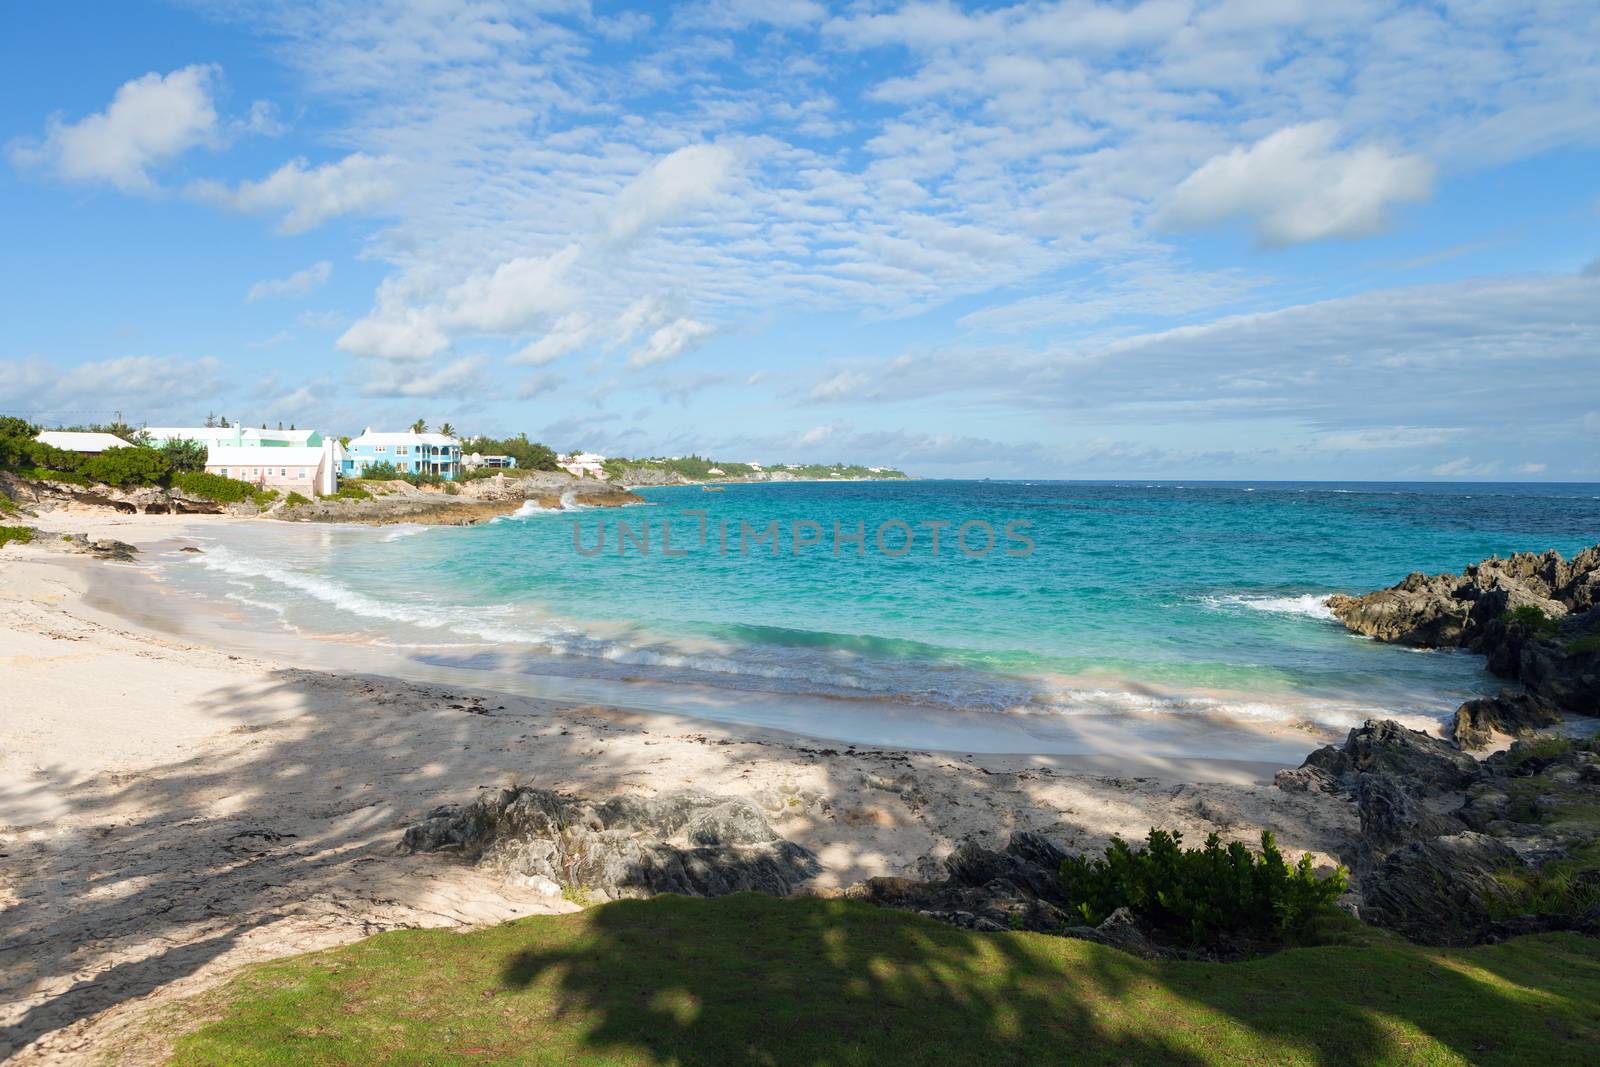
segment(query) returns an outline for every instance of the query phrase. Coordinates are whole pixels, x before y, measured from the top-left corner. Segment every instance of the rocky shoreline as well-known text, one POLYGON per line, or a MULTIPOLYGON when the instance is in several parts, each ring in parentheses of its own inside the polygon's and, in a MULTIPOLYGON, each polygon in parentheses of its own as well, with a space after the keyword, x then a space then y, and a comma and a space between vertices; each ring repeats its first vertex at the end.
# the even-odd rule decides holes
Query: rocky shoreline
POLYGON ((292 505, 281 495, 265 507, 252 502, 220 503, 174 488, 148 487, 124 489, 101 485, 82 486, 65 482, 33 481, 0 471, 0 492, 29 512, 82 509, 137 515, 223 515, 272 518, 285 521, 370 524, 472 525, 513 513, 528 502, 543 508, 621 506, 646 502, 627 488, 608 482, 574 478, 562 472, 532 472, 451 483, 451 488, 414 486, 404 481, 361 483, 364 495, 330 496, 292 505))
POLYGON ((1456 712, 1450 735, 1462 748, 1485 749, 1497 734, 1520 738, 1560 721, 1562 713, 1600 715, 1600 544, 1579 552, 1569 562, 1556 552, 1514 554, 1507 559, 1491 558, 1469 566, 1460 574, 1411 574, 1395 586, 1360 596, 1331 596, 1327 606, 1349 630, 1378 640, 1422 648, 1458 648, 1484 656, 1491 674, 1521 683, 1522 691, 1507 689, 1493 697, 1467 702, 1456 712))

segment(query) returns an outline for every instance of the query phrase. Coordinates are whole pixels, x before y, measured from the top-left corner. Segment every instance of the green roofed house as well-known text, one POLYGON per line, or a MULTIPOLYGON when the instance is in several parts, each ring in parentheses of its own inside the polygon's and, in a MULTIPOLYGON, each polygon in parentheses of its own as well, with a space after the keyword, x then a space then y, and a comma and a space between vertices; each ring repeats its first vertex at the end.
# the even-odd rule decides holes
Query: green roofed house
POLYGON ((159 448, 173 440, 190 440, 199 442, 211 447, 236 448, 262 447, 271 448, 320 448, 323 443, 323 436, 315 430, 266 430, 234 425, 229 427, 146 427, 143 431, 151 447, 159 448))

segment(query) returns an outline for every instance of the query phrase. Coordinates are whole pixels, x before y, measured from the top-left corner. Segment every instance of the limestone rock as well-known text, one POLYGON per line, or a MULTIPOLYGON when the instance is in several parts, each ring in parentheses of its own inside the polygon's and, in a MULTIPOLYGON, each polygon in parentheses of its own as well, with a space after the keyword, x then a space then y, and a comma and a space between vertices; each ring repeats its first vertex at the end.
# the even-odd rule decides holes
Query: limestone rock
POLYGON ((470 805, 442 807, 406 831, 400 847, 411 852, 455 851, 470 860, 491 865, 511 879, 532 885, 541 878, 589 899, 604 900, 672 892, 711 897, 746 891, 788 896, 821 870, 815 856, 772 831, 757 808, 742 800, 694 792, 678 792, 650 798, 620 797, 592 803, 539 789, 524 787, 487 792, 470 805))

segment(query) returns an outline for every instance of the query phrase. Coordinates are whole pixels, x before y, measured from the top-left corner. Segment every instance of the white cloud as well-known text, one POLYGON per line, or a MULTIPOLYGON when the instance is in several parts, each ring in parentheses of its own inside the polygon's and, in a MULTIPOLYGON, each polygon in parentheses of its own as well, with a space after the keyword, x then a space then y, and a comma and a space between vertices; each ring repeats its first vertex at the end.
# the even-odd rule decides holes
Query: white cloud
POLYGON ((1197 228, 1241 217, 1252 219, 1258 239, 1265 245, 1283 246, 1324 239, 1364 237, 1383 231, 1389 205, 1426 199, 1431 191, 1433 167, 1415 155, 1393 155, 1374 145, 1337 149, 1338 124, 1326 120, 1287 127, 1252 145, 1212 158, 1181 183, 1159 218, 1173 228, 1197 228))
POLYGON ((477 357, 467 357, 449 363, 430 373, 418 373, 407 367, 392 367, 367 372, 361 394, 370 397, 409 398, 418 397, 425 398, 476 392, 484 386, 484 361, 477 357))
POLYGON ((562 316, 543 337, 519 350, 508 359, 509 363, 539 365, 549 363, 588 344, 596 335, 596 325, 589 316, 581 312, 573 312, 562 316))
POLYGON ((152 72, 119 87, 106 110, 89 115, 72 124, 52 117, 42 142, 19 144, 12 149, 13 160, 21 166, 48 166, 68 180, 84 182, 108 182, 127 192, 147 193, 155 189, 149 170, 214 137, 219 121, 212 100, 212 86, 218 70, 210 65, 191 65, 163 75, 152 72))
POLYGON ((266 280, 254 284, 248 292, 245 301, 251 303, 264 298, 304 296, 312 290, 326 283, 331 276, 332 266, 331 262, 323 260, 280 279, 266 280))
POLYGON ((627 240, 650 228, 675 218, 712 200, 727 180, 734 162, 734 154, 726 147, 701 144, 680 148, 655 163, 621 190, 610 207, 607 233, 612 241, 627 240))
POLYGON ((304 233, 339 215, 368 211, 386 202, 396 190, 390 176, 396 161, 390 157, 374 157, 357 151, 338 161, 310 167, 305 159, 294 159, 260 181, 246 181, 233 188, 214 181, 196 182, 188 188, 192 196, 238 212, 249 214, 282 214, 276 231, 285 235, 304 233))
POLYGON ((413 304, 410 294, 392 280, 380 287, 376 309, 349 328, 337 343, 339 348, 357 355, 404 361, 430 358, 448 348, 454 336, 480 334, 508 335, 524 332, 545 317, 571 304, 575 296, 565 277, 580 253, 576 245, 548 257, 516 257, 489 270, 475 272, 431 303, 413 304))
POLYGON ((715 331, 711 325, 685 318, 678 318, 655 330, 646 341, 629 355, 628 366, 635 368, 645 367, 672 359, 703 344, 715 331))
POLYGON ((1460 435, 1463 431, 1459 428, 1394 426, 1355 429, 1323 434, 1316 440, 1319 447, 1339 451, 1357 451, 1399 449, 1408 449, 1444 443, 1460 435))
POLYGON ((129 356, 68 366, 35 358, 24 360, 0 360, 0 408, 55 421, 78 422, 96 420, 108 421, 118 407, 131 419, 170 411, 192 400, 213 396, 223 385, 222 364, 214 358, 191 359, 176 357, 129 356))
POLYGON ((809 393, 809 399, 817 401, 828 401, 852 399, 856 393, 869 383, 869 378, 861 373, 845 370, 837 373, 817 383, 809 393))

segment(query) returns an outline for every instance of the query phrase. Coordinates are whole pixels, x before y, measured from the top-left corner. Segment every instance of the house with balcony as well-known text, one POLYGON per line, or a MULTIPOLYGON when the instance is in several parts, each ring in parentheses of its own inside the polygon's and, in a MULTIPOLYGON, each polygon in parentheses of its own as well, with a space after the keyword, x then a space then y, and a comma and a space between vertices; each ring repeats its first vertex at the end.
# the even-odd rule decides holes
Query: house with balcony
POLYGON ((386 463, 393 465, 399 473, 436 475, 447 480, 455 480, 463 471, 460 440, 456 438, 437 433, 395 432, 375 432, 369 427, 346 445, 340 474, 349 477, 361 478, 369 467, 386 463))

